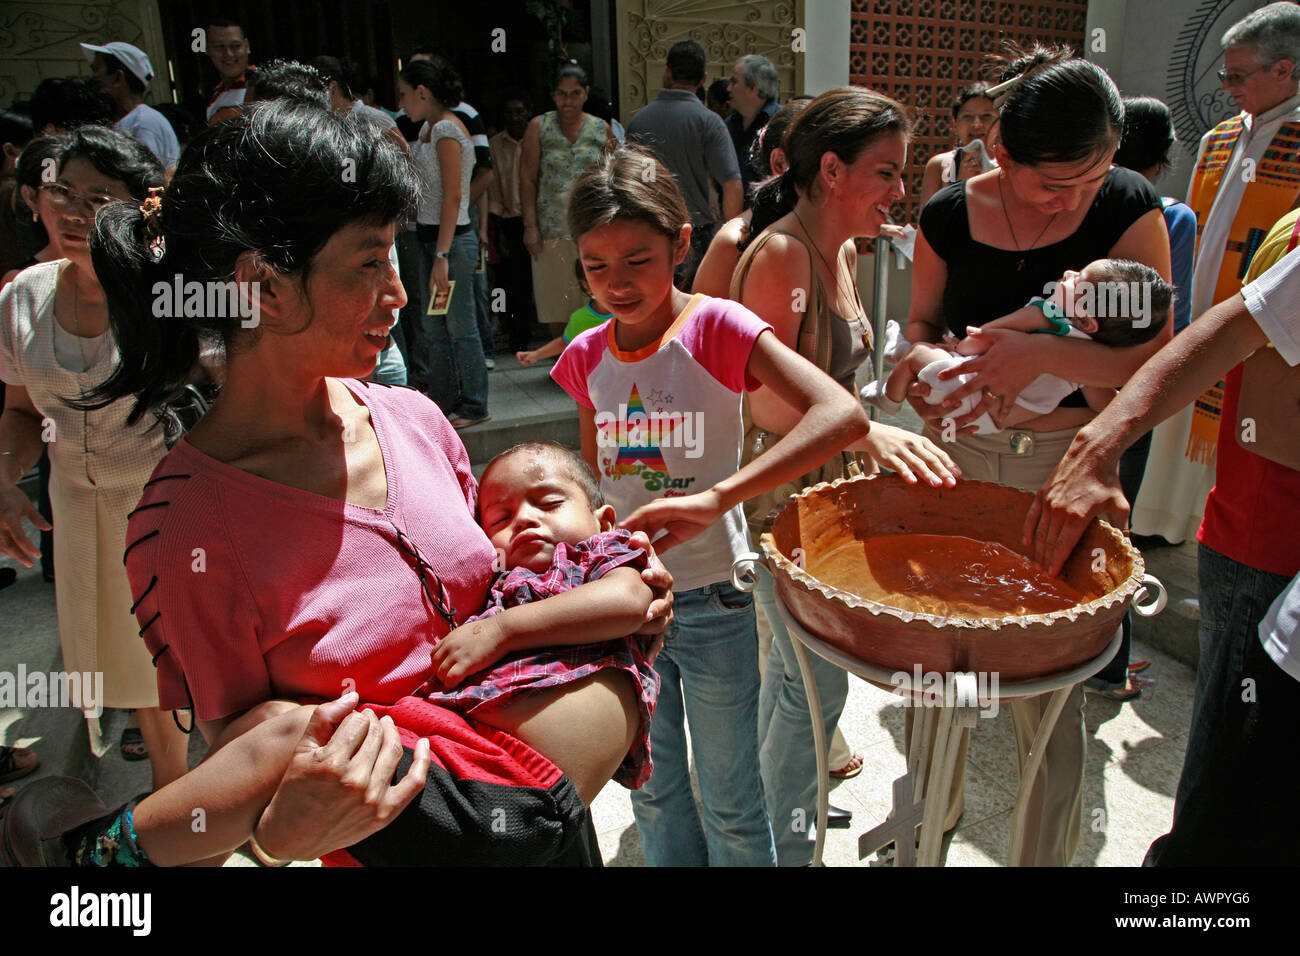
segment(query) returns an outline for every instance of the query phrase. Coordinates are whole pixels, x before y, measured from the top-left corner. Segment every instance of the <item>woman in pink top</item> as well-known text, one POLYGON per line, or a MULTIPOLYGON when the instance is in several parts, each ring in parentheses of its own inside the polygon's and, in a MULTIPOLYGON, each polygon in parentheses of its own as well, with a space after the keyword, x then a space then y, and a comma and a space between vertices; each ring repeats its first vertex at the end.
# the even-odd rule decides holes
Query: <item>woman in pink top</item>
MULTIPOLYGON (((227 382, 216 405, 157 468, 130 522, 126 560, 141 631, 157 667, 161 707, 191 710, 193 721, 215 749, 285 708, 281 701, 321 700, 283 779, 250 760, 246 778, 264 787, 270 804, 255 826, 223 829, 217 861, 252 837, 273 857, 304 860, 348 846, 349 863, 597 862, 586 806, 622 760, 638 718, 631 690, 609 676, 527 699, 488 728, 410 697, 428 676, 432 643, 485 605, 495 552, 474 519, 477 489, 463 445, 438 408, 416 392, 356 382, 371 372, 405 294, 385 254, 418 192, 409 159, 350 119, 307 105, 275 101, 203 132, 189 147, 158 208, 115 205, 102 214, 91 246, 123 357, 120 370, 91 401, 134 395, 141 415, 176 394, 206 338, 221 337, 227 349, 227 382), (183 298, 203 289, 205 307, 187 311, 183 298), (483 818, 504 808, 509 827, 483 818), (235 296, 213 310, 214 290, 235 296), (375 706, 351 713, 358 695, 375 706)), ((215 853, 212 822, 221 802, 202 766, 163 791, 112 812, 58 780, 11 810, 4 835, 16 862, 142 865, 196 862, 190 807, 210 807, 202 857, 215 853), (67 829, 57 840, 34 838, 56 813, 67 829)), ((666 571, 651 569, 644 576, 660 592, 672 584, 666 571)), ((667 605, 657 600, 648 629, 663 631, 667 605)))

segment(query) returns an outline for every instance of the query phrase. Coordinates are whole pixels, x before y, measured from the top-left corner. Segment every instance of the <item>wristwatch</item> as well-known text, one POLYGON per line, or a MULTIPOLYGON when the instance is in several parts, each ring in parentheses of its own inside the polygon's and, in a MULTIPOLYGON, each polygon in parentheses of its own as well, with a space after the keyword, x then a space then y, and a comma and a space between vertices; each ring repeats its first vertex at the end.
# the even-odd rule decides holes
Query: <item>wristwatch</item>
POLYGON ((435 257, 443 259, 449 259, 449 252, 435 251, 435 257))

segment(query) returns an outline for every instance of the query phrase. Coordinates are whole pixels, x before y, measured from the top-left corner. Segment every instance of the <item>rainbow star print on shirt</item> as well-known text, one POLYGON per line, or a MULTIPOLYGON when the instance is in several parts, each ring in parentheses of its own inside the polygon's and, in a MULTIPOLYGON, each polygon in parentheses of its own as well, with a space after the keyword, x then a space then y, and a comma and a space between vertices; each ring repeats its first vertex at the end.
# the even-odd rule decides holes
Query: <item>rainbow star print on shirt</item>
MULTIPOLYGON (((602 492, 621 519, 652 500, 701 493, 737 471, 742 436, 741 393, 759 386, 745 371, 755 340, 770 327, 736 302, 696 295, 659 339, 634 352, 617 348, 615 320, 577 336, 553 367, 552 376, 583 408, 591 410, 595 432, 595 456, 602 492)), ((675 578, 674 589, 686 590, 729 579, 731 561, 750 547, 741 509, 737 506, 694 539, 664 554, 664 561, 675 578)))

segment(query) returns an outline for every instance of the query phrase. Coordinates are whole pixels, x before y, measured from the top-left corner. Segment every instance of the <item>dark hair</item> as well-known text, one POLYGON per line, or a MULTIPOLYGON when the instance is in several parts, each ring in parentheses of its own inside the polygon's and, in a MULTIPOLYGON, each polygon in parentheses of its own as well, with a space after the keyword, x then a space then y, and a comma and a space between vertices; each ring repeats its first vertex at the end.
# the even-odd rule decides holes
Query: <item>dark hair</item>
POLYGON ((532 106, 531 97, 524 89, 517 87, 510 87, 503 92, 500 101, 503 113, 506 105, 512 101, 519 101, 525 108, 531 112, 532 106))
POLYGON ((64 140, 57 156, 60 171, 72 158, 84 158, 99 172, 107 177, 121 181, 137 201, 143 200, 150 189, 164 184, 164 168, 153 152, 135 137, 119 130, 107 127, 88 125, 75 130, 64 140))
POLYGON ((314 58, 310 65, 324 78, 327 88, 330 81, 337 83, 343 96, 350 100, 360 99, 367 89, 367 81, 357 62, 351 58, 322 55, 314 58))
POLYGON ((34 137, 34 126, 30 116, 26 113, 13 109, 0 109, 0 143, 9 143, 22 148, 34 137))
POLYGON ((586 276, 585 269, 580 256, 574 258, 574 269, 575 277, 580 287, 590 298, 591 294, 590 288, 586 276))
POLYGON ((257 68, 247 80, 256 100, 288 99, 297 102, 304 102, 328 108, 330 104, 328 81, 315 67, 291 60, 276 59, 257 68))
MULTIPOLYGON (((32 189, 39 189, 44 181, 44 172, 48 167, 57 170, 58 157, 66 141, 66 135, 33 138, 20 154, 16 164, 16 175, 19 186, 27 186, 32 189), (46 164, 46 160, 52 160, 52 167, 46 164)), ((49 237, 43 223, 38 219, 29 224, 40 246, 43 247, 49 243, 49 237)), ((16 199, 26 205, 20 190, 16 199)), ((34 213, 38 210, 33 208, 28 211, 34 213)))
POLYGON ((39 83, 33 93, 30 103, 32 124, 36 132, 42 132, 49 125, 66 132, 86 124, 111 125, 115 109, 113 98, 92 77, 75 76, 47 78, 39 83))
POLYGON ((1124 98, 1124 123, 1121 141, 1113 161, 1116 165, 1142 172, 1155 167, 1163 168, 1169 164, 1171 149, 1176 141, 1175 130, 1168 107, 1161 101, 1152 97, 1141 96, 1124 98))
POLYGON ((16 166, 16 173, 19 184, 39 189, 43 182, 49 181, 42 175, 47 168, 46 159, 53 160, 52 168, 57 170, 59 156, 67 140, 67 134, 33 138, 19 155, 16 166))
POLYGON ((146 89, 146 85, 133 71, 129 69, 113 54, 100 53, 96 54, 102 58, 106 73, 111 74, 115 72, 122 72, 128 88, 134 95, 142 95, 146 89))
POLYGON ((162 102, 155 107, 164 117, 171 126, 180 146, 184 148, 197 132, 206 125, 201 118, 185 107, 175 103, 162 102))
POLYGON ((962 89, 955 98, 951 110, 955 121, 961 109, 966 103, 975 98, 986 98, 992 100, 988 93, 989 84, 984 82, 976 82, 962 89))
POLYGON ((690 222, 690 217, 674 176, 654 154, 633 146, 625 146, 608 153, 591 165, 578 177, 570 193, 568 212, 569 233, 576 241, 587 232, 604 226, 617 219, 629 219, 645 223, 657 231, 676 240, 682 226, 690 222))
POLYGON ((728 104, 730 100, 729 84, 726 79, 720 78, 713 81, 707 89, 707 97, 712 99, 719 104, 728 104))
POLYGON ((518 443, 493 457, 484 470, 480 485, 494 466, 508 457, 521 453, 544 454, 550 455, 561 463, 570 478, 583 492, 592 511, 603 506, 605 501, 596 475, 580 453, 568 446, 550 440, 537 440, 518 443))
POLYGON ((692 40, 683 40, 670 47, 666 60, 666 66, 674 82, 698 85, 702 82, 706 69, 706 54, 701 45, 692 40))
POLYGON ((1101 156, 1117 147, 1124 122, 1124 108, 1118 89, 1105 71, 1089 61, 1073 57, 1068 47, 1049 47, 1036 44, 1026 52, 1008 44, 1003 77, 1020 77, 999 99, 1000 141, 1015 162, 1027 165, 1047 163, 1074 163, 1101 156))
POLYGON ((814 98, 804 94, 791 99, 788 103, 773 114, 751 145, 749 159, 750 166, 760 180, 768 178, 774 174, 771 165, 771 153, 779 147, 787 129, 796 117, 814 98))
POLYGON ((215 28, 224 28, 235 27, 239 29, 242 37, 247 37, 242 25, 237 20, 222 16, 214 16, 209 18, 205 26, 208 29, 215 28))
POLYGON ((341 95, 350 100, 355 98, 348 82, 341 62, 338 58, 327 55, 321 55, 312 59, 309 65, 316 70, 327 84, 332 81, 338 84, 341 95))
POLYGON ((424 86, 435 100, 445 108, 451 109, 457 106, 463 98, 463 87, 460 77, 448 60, 434 54, 430 60, 418 60, 407 64, 399 74, 402 80, 413 88, 424 86))
POLYGON ((783 136, 780 143, 790 165, 784 174, 770 177, 760 184, 754 195, 754 209, 750 228, 741 245, 742 249, 768 226, 793 210, 799 194, 811 191, 820 172, 822 155, 833 151, 844 163, 852 163, 881 136, 900 133, 906 139, 911 133, 910 120, 901 104, 883 95, 855 85, 831 90, 815 98, 796 115, 783 136))
POLYGON ((555 91, 566 77, 573 77, 585 89, 589 89, 590 85, 586 71, 575 61, 566 61, 557 67, 551 89, 555 91))
POLYGON ((183 154, 156 213, 161 253, 155 256, 143 213, 136 204, 116 203, 101 210, 89 239, 95 273, 106 293, 111 327, 121 355, 121 363, 105 383, 87 396, 87 407, 100 407, 129 394, 137 399, 127 423, 179 394, 198 357, 200 340, 222 339, 228 346, 238 328, 239 316, 205 315, 155 319, 153 285, 181 276, 187 281, 229 282, 240 256, 250 250, 280 275, 296 275, 305 284, 314 258, 337 231, 353 223, 385 224, 403 220, 412 213, 420 190, 415 172, 407 156, 387 137, 375 137, 370 123, 312 105, 284 100, 260 103, 230 120, 202 129, 183 154))
MULTIPOLYGON (((1092 336, 1093 340, 1109 346, 1120 347, 1143 344, 1152 341, 1161 331, 1169 319, 1175 291, 1172 285, 1161 277, 1156 270, 1144 264, 1124 259, 1107 259, 1098 270, 1102 277, 1099 283, 1115 283, 1124 292, 1123 299, 1128 308, 1116 311, 1124 313, 1094 317, 1098 323, 1098 329, 1092 336), (1144 306, 1147 322, 1140 326, 1134 322, 1134 306, 1144 306)), ((1106 301, 1114 303, 1118 298, 1107 295, 1106 301)))

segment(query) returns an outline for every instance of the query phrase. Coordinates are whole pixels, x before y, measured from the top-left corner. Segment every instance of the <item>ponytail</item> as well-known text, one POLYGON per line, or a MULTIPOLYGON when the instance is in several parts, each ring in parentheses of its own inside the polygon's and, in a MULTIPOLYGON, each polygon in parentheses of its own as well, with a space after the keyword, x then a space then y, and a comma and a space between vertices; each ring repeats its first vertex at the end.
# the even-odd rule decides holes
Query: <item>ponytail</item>
POLYGON ((231 288, 241 256, 252 251, 269 269, 305 284, 316 256, 339 230, 352 223, 386 225, 406 220, 418 202, 418 176, 409 158, 388 137, 377 137, 369 123, 353 115, 341 116, 312 103, 277 100, 257 104, 236 117, 201 130, 189 144, 162 196, 145 200, 146 214, 137 203, 112 204, 101 211, 90 235, 91 260, 108 302, 110 324, 120 353, 120 366, 78 406, 96 409, 129 395, 136 399, 128 420, 135 423, 146 410, 160 408, 183 393, 204 344, 221 342, 228 351, 261 332, 243 324, 237 310, 215 303, 217 296, 239 294, 214 291, 217 285, 231 288), (176 282, 203 284, 212 304, 190 309, 188 291, 183 311, 173 290, 176 282))
POLYGON ((792 211, 798 199, 798 195, 791 167, 782 174, 770 176, 756 187, 753 197, 752 217, 748 230, 738 244, 738 248, 743 252, 756 237, 769 226, 792 211))
POLYGON ((156 317, 154 285, 171 280, 165 254, 158 259, 150 248, 145 215, 135 203, 125 202, 108 205, 96 218, 89 246, 96 276, 105 291, 112 330, 121 361, 106 381, 88 393, 78 407, 101 408, 123 395, 135 395, 135 401, 126 423, 135 424, 145 411, 162 406, 182 393, 199 358, 199 340, 195 328, 180 317, 156 317))

